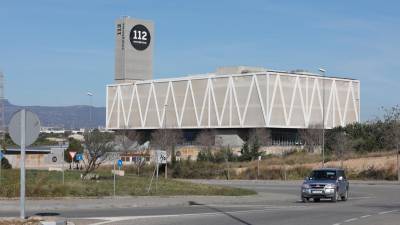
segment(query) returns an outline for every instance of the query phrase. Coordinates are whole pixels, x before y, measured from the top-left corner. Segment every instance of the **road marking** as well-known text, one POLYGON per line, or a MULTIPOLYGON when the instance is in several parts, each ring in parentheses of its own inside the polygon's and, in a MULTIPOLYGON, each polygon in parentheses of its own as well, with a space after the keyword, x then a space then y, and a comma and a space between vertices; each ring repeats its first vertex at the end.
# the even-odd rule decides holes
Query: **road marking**
POLYGON ((191 207, 216 207, 227 208, 246 207, 261 207, 271 209, 280 209, 284 208, 285 209, 290 208, 288 209, 305 208, 311 208, 310 206, 300 205, 301 206, 297 205, 272 205, 254 204, 235 204, 231 205, 225 204, 206 204, 202 205, 201 204, 197 205, 191 205, 191 207))
POLYGON ((346 223, 352 222, 358 220, 358 218, 352 218, 347 220, 343 221, 346 223))
POLYGON ((365 197, 351 197, 347 198, 350 200, 365 199, 369 199, 374 198, 376 197, 367 196, 363 196, 365 197))
POLYGON ((100 225, 121 221, 128 220, 141 219, 162 218, 168 218, 186 216, 205 216, 209 215, 210 216, 214 216, 228 214, 252 213, 257 212, 264 212, 271 211, 271 209, 255 209, 251 210, 233 211, 220 212, 200 213, 179 214, 159 215, 138 216, 132 216, 112 217, 96 217, 78 218, 75 219, 86 219, 103 220, 107 220, 101 222, 90 224, 93 225, 100 225))
POLYGON ((363 218, 361 219, 366 218, 372 216, 368 214, 369 215, 364 215, 359 218, 363 218))
POLYGON ((381 215, 390 213, 398 211, 396 210, 392 210, 390 211, 386 211, 380 212, 377 214, 381 215))
POLYGON ((341 223, 334 223, 336 224, 332 224, 335 225, 341 225, 341 223))

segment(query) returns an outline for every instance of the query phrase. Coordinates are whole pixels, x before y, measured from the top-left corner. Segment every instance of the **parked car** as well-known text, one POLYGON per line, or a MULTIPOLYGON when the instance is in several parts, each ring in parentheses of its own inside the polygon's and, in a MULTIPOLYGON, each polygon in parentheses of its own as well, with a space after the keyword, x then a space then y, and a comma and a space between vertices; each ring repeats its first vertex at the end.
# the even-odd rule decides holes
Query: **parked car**
POLYGON ((325 168, 321 169, 318 169, 311 172, 310 176, 305 179, 301 187, 301 198, 303 202, 308 202, 312 198, 314 202, 318 202, 322 199, 329 199, 333 202, 340 200, 345 201, 348 199, 349 193, 349 183, 346 177, 345 173, 343 169, 333 168, 325 168))

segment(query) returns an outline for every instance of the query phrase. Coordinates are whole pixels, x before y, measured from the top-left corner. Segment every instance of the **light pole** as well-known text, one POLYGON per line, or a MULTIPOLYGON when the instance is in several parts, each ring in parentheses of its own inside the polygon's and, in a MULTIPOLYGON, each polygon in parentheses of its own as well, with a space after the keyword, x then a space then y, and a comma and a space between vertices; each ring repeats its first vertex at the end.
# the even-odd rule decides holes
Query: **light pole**
POLYGON ((324 168, 325 154, 325 134, 325 76, 326 70, 322 68, 319 68, 320 73, 321 71, 322 79, 322 95, 323 93, 322 102, 322 168, 324 168))
POLYGON ((93 102, 92 104, 93 93, 89 91, 88 90, 87 94, 89 97, 89 124, 88 128, 90 128, 92 120, 92 106, 93 102))
MULTIPOLYGON (((166 127, 167 113, 166 109, 167 109, 168 104, 166 102, 164 105, 164 121, 163 134, 164 132, 163 136, 164 136, 163 138, 164 144, 168 142, 167 139, 166 127)), ((167 175, 168 155, 167 156, 165 167, 165 178, 166 180, 168 175, 167 175)), ((166 148, 165 151, 167 150, 166 148)))

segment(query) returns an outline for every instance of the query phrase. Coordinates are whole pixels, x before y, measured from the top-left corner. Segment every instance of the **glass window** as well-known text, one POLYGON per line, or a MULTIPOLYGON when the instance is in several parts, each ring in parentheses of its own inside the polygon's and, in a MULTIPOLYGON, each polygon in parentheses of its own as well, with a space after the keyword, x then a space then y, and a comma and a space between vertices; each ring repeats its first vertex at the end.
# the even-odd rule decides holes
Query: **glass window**
POLYGON ((337 179, 336 172, 337 171, 331 170, 316 170, 311 173, 310 179, 317 180, 335 180, 337 179))

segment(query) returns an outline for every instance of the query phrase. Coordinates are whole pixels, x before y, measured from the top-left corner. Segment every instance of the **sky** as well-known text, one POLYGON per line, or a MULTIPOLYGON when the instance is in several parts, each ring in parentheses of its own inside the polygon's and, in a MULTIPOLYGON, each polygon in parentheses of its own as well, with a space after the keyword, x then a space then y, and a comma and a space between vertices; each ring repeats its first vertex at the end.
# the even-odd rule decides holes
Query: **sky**
POLYGON ((327 70, 327 75, 356 78, 361 81, 361 117, 362 121, 371 120, 382 113, 381 107, 391 107, 400 103, 400 26, 399 1, 338 0, 334 1, 270 1, 264 0, 256 1, 222 0, 180 1, 88 0, 42 0, 28 1, 12 0, 8 1, 0 0, 0 70, 5 74, 5 96, 11 103, 19 105, 41 105, 52 106, 85 105, 91 104, 87 91, 94 93, 92 101, 95 106, 105 106, 105 85, 113 83, 114 73, 114 23, 117 18, 126 15, 135 18, 153 20, 155 24, 155 34, 151 39, 155 41, 154 58, 154 78, 166 78, 201 73, 213 72, 217 67, 239 65, 260 66, 276 70, 304 69, 315 73, 322 67, 327 70))

